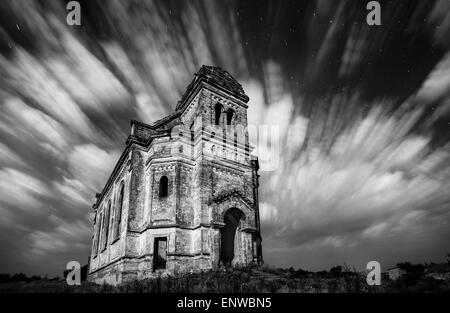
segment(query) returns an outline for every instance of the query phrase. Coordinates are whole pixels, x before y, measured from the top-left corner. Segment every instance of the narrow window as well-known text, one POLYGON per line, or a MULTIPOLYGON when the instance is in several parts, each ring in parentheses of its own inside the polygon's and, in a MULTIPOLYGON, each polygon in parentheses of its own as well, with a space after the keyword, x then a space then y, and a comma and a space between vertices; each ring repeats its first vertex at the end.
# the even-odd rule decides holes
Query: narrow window
POLYGON ((102 236, 101 247, 100 247, 102 252, 106 246, 107 237, 106 239, 107 231, 107 213, 105 208, 105 211, 103 215, 102 230, 102 236))
POLYGON ((195 140, 194 135, 194 121, 193 121, 190 127, 190 131, 191 139, 192 144, 194 144, 194 138, 195 140))
POLYGON ((94 249, 94 254, 97 255, 98 251, 99 242, 100 238, 101 224, 101 215, 97 215, 96 218, 96 231, 94 240, 94 244, 93 251, 94 249))
POLYGON ((109 232, 109 228, 110 224, 109 225, 110 215, 111 205, 111 201, 109 201, 108 204, 107 209, 105 215, 105 227, 104 225, 105 236, 103 248, 107 248, 106 247, 108 243, 109 232))
POLYGON ((101 237, 102 231, 101 232, 102 227, 102 224, 103 216, 101 213, 98 220, 98 232, 96 248, 97 253, 99 252, 101 244, 102 236, 101 237))
POLYGON ((232 109, 228 109, 227 112, 227 125, 231 125, 231 123, 233 119, 234 114, 234 110, 232 109))
POLYGON ((220 103, 216 103, 215 108, 215 125, 220 125, 220 120, 222 108, 222 105, 220 103))
POLYGON ((116 211, 115 228, 115 232, 114 237, 115 239, 119 237, 120 234, 121 222, 122 211, 124 194, 124 186, 123 183, 120 189, 119 198, 117 204, 116 211))
POLYGON ((160 269, 166 269, 167 255, 167 237, 157 237, 154 242, 153 265, 153 269, 154 271, 160 269))
POLYGON ((113 242, 115 238, 115 224, 116 214, 117 208, 111 202, 111 210, 110 214, 111 218, 110 223, 110 230, 109 230, 111 238, 111 242, 113 242))
POLYGON ((163 176, 160 178, 159 189, 159 196, 160 198, 164 198, 168 196, 168 180, 167 176, 163 176))

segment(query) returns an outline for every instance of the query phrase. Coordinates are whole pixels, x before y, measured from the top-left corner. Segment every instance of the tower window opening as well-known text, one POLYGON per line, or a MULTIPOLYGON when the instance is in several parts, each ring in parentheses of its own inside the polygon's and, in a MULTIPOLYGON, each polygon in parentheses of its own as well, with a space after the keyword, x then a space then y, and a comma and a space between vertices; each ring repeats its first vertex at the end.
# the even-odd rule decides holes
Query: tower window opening
POLYGON ((193 121, 190 127, 190 135, 192 144, 194 144, 195 137, 194 136, 194 121, 193 121))
POLYGON ((220 120, 222 109, 222 105, 220 103, 216 103, 215 108, 215 125, 220 125, 220 120))
POLYGON ((228 109, 227 112, 227 125, 231 125, 232 119, 233 121, 234 114, 234 110, 232 109, 228 109))
POLYGON ((160 198, 164 198, 168 196, 168 180, 167 176, 162 176, 160 180, 159 189, 159 196, 160 198))

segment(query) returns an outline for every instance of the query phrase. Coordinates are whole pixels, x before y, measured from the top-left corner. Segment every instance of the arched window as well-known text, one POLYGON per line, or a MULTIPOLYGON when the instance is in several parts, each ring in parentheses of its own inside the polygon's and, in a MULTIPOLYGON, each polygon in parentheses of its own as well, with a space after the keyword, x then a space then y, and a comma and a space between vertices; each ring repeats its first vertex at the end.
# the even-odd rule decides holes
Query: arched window
POLYGON ((101 221, 102 217, 101 215, 97 215, 96 218, 96 230, 95 234, 93 252, 94 250, 94 255, 97 255, 98 251, 98 249, 101 231, 101 221))
POLYGON ((111 203, 111 207, 110 216, 111 216, 110 223, 110 228, 109 233, 110 231, 111 240, 109 241, 113 242, 115 238, 115 224, 116 214, 117 208, 113 205, 115 204, 111 203))
POLYGON ((111 205, 111 201, 109 201, 107 207, 105 214, 105 220, 104 229, 105 233, 103 247, 104 248, 107 246, 109 234, 109 229, 110 223, 109 225, 110 215, 111 205))
POLYGON ((97 235, 96 252, 98 253, 100 249, 102 237, 101 235, 102 233, 102 228, 103 214, 100 214, 98 221, 98 226, 97 231, 98 231, 97 235))
POLYGON ((222 105, 220 103, 216 103, 215 108, 215 125, 220 125, 220 120, 222 109, 222 105))
POLYGON ((103 215, 102 230, 102 237, 101 244, 100 247, 102 252, 105 247, 106 247, 107 235, 107 209, 103 210, 105 211, 103 215))
POLYGON ((159 189, 159 197, 162 198, 169 196, 168 195, 168 180, 167 176, 163 176, 160 178, 159 189))
POLYGON ((119 237, 121 225, 122 210, 123 206, 124 190, 124 185, 122 184, 120 191, 116 209, 115 227, 114 232, 114 237, 115 239, 119 237))
POLYGON ((227 125, 231 125, 231 123, 233 119, 234 114, 234 110, 230 108, 230 109, 227 110, 227 125))

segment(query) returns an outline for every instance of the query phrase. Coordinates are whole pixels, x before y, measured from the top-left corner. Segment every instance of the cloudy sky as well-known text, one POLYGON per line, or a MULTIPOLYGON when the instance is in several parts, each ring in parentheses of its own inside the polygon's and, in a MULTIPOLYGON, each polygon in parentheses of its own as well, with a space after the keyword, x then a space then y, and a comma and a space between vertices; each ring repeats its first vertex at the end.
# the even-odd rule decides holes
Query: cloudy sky
POLYGON ((267 264, 317 270, 346 262, 360 269, 372 260, 378 260, 384 269, 400 261, 443 261, 450 249, 450 3, 446 1, 380 1, 382 25, 369 27, 366 23, 366 1, 80 1, 82 7, 81 26, 67 26, 65 1, 2 1, 0 8, 0 271, 60 275, 70 259, 86 264, 90 248, 92 209, 95 193, 101 190, 124 146, 132 118, 150 123, 173 111, 185 88, 202 64, 221 66, 241 82, 249 98, 249 122, 254 125, 278 125, 280 132, 280 151, 276 169, 266 168, 261 174, 260 199, 264 257, 267 264))

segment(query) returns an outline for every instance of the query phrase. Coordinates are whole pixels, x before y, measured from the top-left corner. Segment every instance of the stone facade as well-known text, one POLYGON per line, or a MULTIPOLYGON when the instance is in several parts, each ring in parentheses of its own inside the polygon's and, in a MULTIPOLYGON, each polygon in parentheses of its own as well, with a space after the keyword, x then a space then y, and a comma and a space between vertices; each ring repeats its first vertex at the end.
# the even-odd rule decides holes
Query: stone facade
POLYGON ((176 107, 175 112, 151 125, 135 121, 131 121, 131 135, 127 138, 126 146, 103 190, 98 196, 94 207, 95 213, 92 250, 89 265, 89 281, 113 284, 160 275, 216 268, 220 266, 243 266, 262 263, 262 254, 258 199, 258 159, 251 155, 247 129, 247 103, 249 99, 238 82, 227 72, 218 67, 202 66, 176 107))

